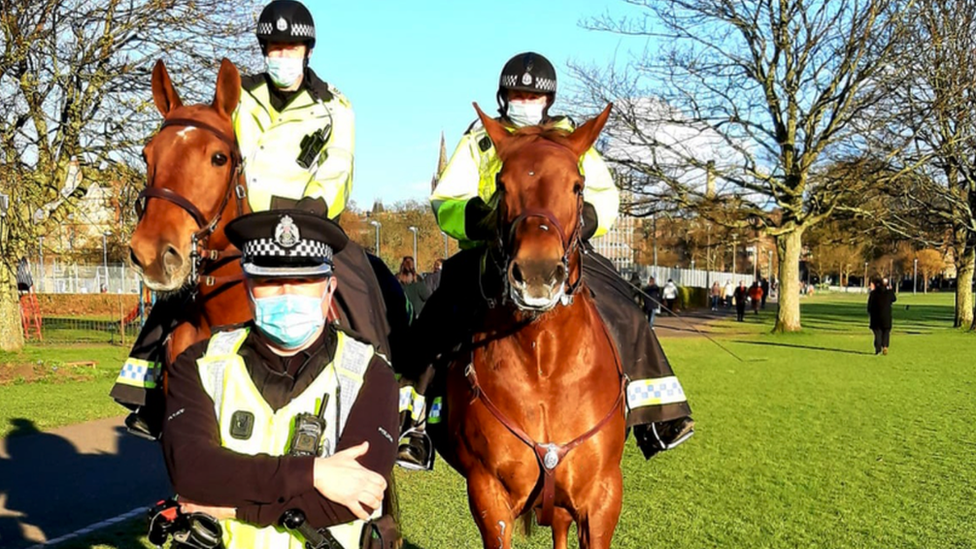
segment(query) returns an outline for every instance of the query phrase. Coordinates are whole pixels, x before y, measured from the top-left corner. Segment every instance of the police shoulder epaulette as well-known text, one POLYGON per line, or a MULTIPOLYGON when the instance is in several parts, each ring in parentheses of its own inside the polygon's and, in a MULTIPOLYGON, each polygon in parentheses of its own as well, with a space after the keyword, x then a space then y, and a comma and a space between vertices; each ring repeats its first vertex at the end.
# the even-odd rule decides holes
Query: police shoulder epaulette
POLYGON ((241 76, 241 88, 249 92, 252 92, 266 82, 265 76, 262 72, 261 74, 241 76))

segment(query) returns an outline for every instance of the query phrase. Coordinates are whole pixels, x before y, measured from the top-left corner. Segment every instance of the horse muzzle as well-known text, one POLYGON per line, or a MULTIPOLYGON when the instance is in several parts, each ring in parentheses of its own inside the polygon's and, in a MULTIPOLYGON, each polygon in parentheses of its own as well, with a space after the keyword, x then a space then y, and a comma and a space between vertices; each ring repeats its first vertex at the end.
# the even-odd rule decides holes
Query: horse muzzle
POLYGON ((549 310, 555 306, 565 294, 568 277, 568 269, 564 261, 534 260, 521 260, 515 259, 510 262, 508 270, 508 278, 511 297, 519 309, 540 312, 549 310))
POLYGON ((159 242, 155 245, 145 245, 134 237, 129 249, 129 258, 133 267, 142 277, 144 282, 151 290, 161 292, 172 292, 181 289, 186 282, 190 269, 190 262, 180 250, 172 244, 159 242))

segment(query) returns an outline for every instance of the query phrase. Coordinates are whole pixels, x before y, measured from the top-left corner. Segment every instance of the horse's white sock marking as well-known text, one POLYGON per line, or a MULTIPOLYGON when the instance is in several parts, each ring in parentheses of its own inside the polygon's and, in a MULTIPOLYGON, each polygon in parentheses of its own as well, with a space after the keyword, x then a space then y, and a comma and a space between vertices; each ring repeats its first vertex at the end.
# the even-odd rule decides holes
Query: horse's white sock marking
POLYGON ((500 534, 498 538, 499 544, 498 548, 503 549, 504 543, 503 539, 506 527, 506 523, 503 521, 499 521, 498 523, 500 531, 500 534))

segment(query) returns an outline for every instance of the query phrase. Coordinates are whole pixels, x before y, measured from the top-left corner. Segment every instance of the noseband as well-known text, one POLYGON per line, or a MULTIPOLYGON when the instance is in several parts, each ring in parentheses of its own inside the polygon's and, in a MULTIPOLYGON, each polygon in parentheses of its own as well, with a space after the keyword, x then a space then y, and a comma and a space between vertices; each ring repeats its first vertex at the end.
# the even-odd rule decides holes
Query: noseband
MULTIPOLYGON (((154 187, 155 172, 151 175, 148 186, 137 195, 137 214, 140 221, 146 209, 142 204, 152 198, 159 198, 173 203, 188 213, 200 228, 191 236, 191 269, 190 280, 196 281, 204 260, 216 261, 224 256, 221 251, 208 249, 209 237, 213 234, 232 195, 236 193, 238 216, 243 215, 243 202, 246 197, 246 190, 243 185, 233 183, 239 177, 242 167, 240 151, 235 136, 229 137, 218 129, 208 124, 190 119, 176 118, 165 120, 160 127, 159 132, 168 127, 192 127, 208 131, 230 147, 231 151, 231 169, 225 192, 219 206, 208 221, 206 216, 198 207, 185 197, 168 188, 162 187, 154 187)), ((207 277, 207 285, 214 285, 214 277, 207 277)))

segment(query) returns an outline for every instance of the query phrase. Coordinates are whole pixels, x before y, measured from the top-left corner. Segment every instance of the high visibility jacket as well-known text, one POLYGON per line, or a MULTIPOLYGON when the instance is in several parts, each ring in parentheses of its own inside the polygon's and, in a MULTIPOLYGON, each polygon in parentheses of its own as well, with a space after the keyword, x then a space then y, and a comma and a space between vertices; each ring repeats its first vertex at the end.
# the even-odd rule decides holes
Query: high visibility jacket
POLYGON ((306 197, 322 198, 328 206, 328 216, 334 219, 344 210, 352 189, 354 156, 354 114, 350 103, 339 91, 318 79, 310 69, 305 74, 308 80, 282 111, 278 113, 272 105, 267 80, 263 75, 243 78, 241 99, 232 119, 243 159, 250 207, 254 211, 270 210, 274 196, 294 201, 306 197), (315 151, 307 168, 299 166, 298 159, 302 151, 302 141, 327 127, 328 139, 315 151))
MULTIPOLYGON (((440 177, 430 199, 440 229, 461 242, 463 247, 470 247, 470 241, 465 230, 465 208, 469 200, 478 196, 488 204, 495 191, 497 173, 501 170, 502 164, 490 139, 482 125, 478 122, 465 133, 440 177)), ((611 228, 617 217, 620 199, 619 194, 608 168, 597 151, 591 147, 581 158, 580 171, 585 176, 584 201, 592 205, 597 213, 597 228, 594 236, 601 236, 611 228)), ((555 120, 555 127, 569 131, 574 129, 573 123, 566 117, 555 120)), ((508 130, 515 132, 514 126, 508 130)))
MULTIPOLYGON (((374 354, 372 346, 357 341, 338 331, 338 339, 333 360, 298 397, 274 412, 255 386, 238 351, 248 335, 248 328, 218 333, 212 336, 205 354, 197 362, 201 382, 214 403, 214 408, 220 430, 221 445, 241 454, 281 456, 287 454, 295 416, 300 413, 319 414, 323 395, 329 395, 324 416, 327 423, 320 454, 326 456, 333 454, 349 413, 362 387, 366 370, 374 354), (245 437, 234 427, 235 420, 248 415, 253 418, 250 435, 245 437)), ((223 520, 222 524, 224 532, 223 541, 227 549, 261 548, 270 549, 303 549, 303 542, 296 534, 277 527, 258 528, 236 520, 223 520)), ((335 538, 347 549, 358 548, 364 522, 357 520, 329 528, 335 538)), ((381 515, 379 508, 373 517, 381 515)))

